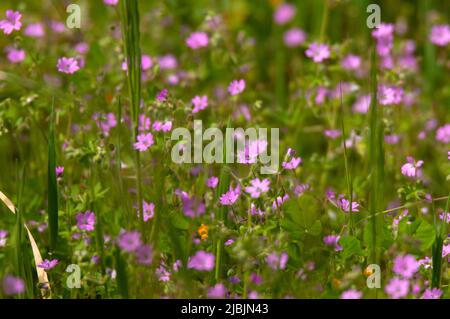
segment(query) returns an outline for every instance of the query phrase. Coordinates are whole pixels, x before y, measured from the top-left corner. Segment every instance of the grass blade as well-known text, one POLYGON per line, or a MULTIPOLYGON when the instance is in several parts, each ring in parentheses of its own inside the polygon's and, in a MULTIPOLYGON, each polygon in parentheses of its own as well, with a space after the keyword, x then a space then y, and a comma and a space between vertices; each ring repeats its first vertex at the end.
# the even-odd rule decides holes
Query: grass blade
POLYGON ((54 130, 55 120, 54 101, 53 99, 50 120, 49 136, 48 141, 48 218, 49 222, 50 242, 50 247, 53 252, 56 248, 58 237, 58 188, 56 174, 56 159, 55 136, 55 132, 54 130))

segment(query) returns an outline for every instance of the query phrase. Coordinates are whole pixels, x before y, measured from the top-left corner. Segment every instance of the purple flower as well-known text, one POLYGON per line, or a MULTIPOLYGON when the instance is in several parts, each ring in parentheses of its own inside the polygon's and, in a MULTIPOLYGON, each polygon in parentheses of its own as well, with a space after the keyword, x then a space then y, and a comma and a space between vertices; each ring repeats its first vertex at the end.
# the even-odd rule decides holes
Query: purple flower
POLYGON ((133 144, 135 149, 140 151, 141 152, 145 151, 154 144, 154 141, 152 133, 148 133, 144 134, 141 134, 137 136, 137 142, 133 144))
POLYGON ((277 208, 281 207, 281 206, 285 201, 289 199, 289 195, 287 194, 286 194, 282 196, 277 196, 273 202, 272 205, 273 209, 277 209, 277 208))
POLYGON ((171 273, 166 269, 164 264, 162 264, 155 270, 156 274, 158 277, 159 281, 166 282, 170 281, 170 279, 171 273))
POLYGON ((240 195, 240 188, 238 184, 234 190, 230 184, 229 190, 230 191, 228 191, 220 196, 220 204, 227 206, 233 205, 236 202, 240 195))
POLYGON ((7 10, 6 13, 6 19, 2 20, 0 20, 0 29, 2 29, 4 33, 4 34, 8 35, 12 33, 15 30, 20 30, 20 29, 22 25, 21 20, 20 22, 22 16, 20 12, 19 11, 7 10))
POLYGON ((343 58, 341 62, 341 66, 345 69, 350 71, 354 71, 359 69, 361 65, 361 59, 359 56, 351 54, 348 54, 343 58))
POLYGON ((10 275, 8 275, 4 277, 3 282, 3 292, 7 295, 13 295, 20 294, 24 292, 25 292, 25 284, 23 280, 19 277, 17 277, 10 275))
POLYGON ((237 163, 244 164, 252 164, 256 163, 258 155, 259 155, 266 151, 268 143, 267 140, 265 140, 261 139, 261 140, 250 141, 250 143, 245 142, 243 151, 241 148, 238 143, 237 158, 237 163))
POLYGON ((122 231, 119 235, 117 239, 118 246, 123 250, 129 252, 133 252, 137 250, 140 246, 142 246, 141 238, 141 234, 140 233, 136 231, 132 231, 128 232, 126 231, 122 231))
POLYGON ((275 12, 274 13, 273 18, 276 24, 281 25, 285 24, 293 19, 296 13, 296 9, 293 5, 286 3, 279 5, 275 12))
POLYGON ((43 262, 38 265, 38 267, 44 269, 46 271, 47 271, 55 267, 59 262, 57 259, 51 259, 53 260, 44 259, 43 262))
POLYGON ((295 186, 294 190, 294 194, 297 196, 299 196, 309 189, 310 189, 310 185, 306 183, 302 184, 300 184, 295 186))
POLYGON ((143 246, 139 246, 135 251, 135 253, 136 259, 138 264, 146 265, 150 265, 152 263, 153 259, 153 250, 151 246, 149 245, 141 245, 143 246))
POLYGON ((198 199, 194 197, 191 198, 187 193, 183 191, 177 190, 175 193, 180 197, 183 205, 183 211, 185 215, 191 218, 197 217, 205 213, 205 204, 201 201, 198 199))
POLYGON ((104 136, 109 136, 109 132, 113 127, 117 126, 117 121, 114 113, 109 112, 111 113, 104 114, 94 113, 93 118, 97 125, 103 132, 104 136))
POLYGON ((338 242, 339 242, 340 236, 336 235, 328 235, 323 238, 324 243, 329 246, 333 246, 335 250, 336 251, 340 251, 343 249, 342 246, 340 246, 338 242))
POLYGON ((42 23, 31 23, 29 24, 28 24, 24 31, 24 34, 27 36, 37 38, 43 37, 45 34, 45 32, 44 27, 42 23))
POLYGON ((398 299, 404 297, 408 294, 409 290, 409 281, 406 279, 402 279, 395 277, 390 280, 388 284, 385 288, 385 292, 393 299, 398 299))
POLYGON ((448 25, 434 25, 432 28, 430 35, 430 41, 434 44, 440 46, 445 46, 450 43, 450 26, 448 25))
POLYGON ((215 257, 213 254, 205 252, 206 251, 197 251, 195 255, 189 258, 188 264, 188 268, 197 270, 202 271, 209 271, 213 269, 215 264, 215 257))
POLYGON ((209 42, 209 38, 207 33, 203 32, 195 32, 190 34, 190 35, 186 40, 186 45, 192 49, 196 50, 197 49, 208 46, 209 42))
POLYGON ((206 96, 195 96, 191 101, 194 106, 192 113, 197 113, 200 111, 205 109, 208 105, 208 96, 204 95, 206 96))
POLYGON ((149 130, 150 128, 151 122, 150 118, 145 115, 146 114, 141 114, 139 117, 139 125, 138 129, 140 132, 149 130))
POLYGON ((361 299, 362 297, 362 292, 359 291, 354 289, 350 289, 345 291, 341 294, 340 299, 361 299))
POLYGON ((239 80, 233 80, 228 87, 228 90, 229 94, 233 96, 239 94, 243 92, 246 86, 245 80, 241 79, 239 80))
POLYGON ((214 298, 216 299, 225 297, 227 293, 227 289, 226 288, 222 283, 218 283, 213 287, 208 290, 208 298, 214 298))
POLYGON ((164 122, 159 121, 155 121, 152 126, 152 128, 156 131, 169 132, 172 128, 172 123, 171 121, 167 121, 163 123, 164 122))
POLYGON ((306 39, 306 34, 302 29, 298 28, 292 28, 285 32, 283 38, 284 42, 286 46, 292 48, 297 47, 304 43, 306 39))
POLYGON ((10 62, 16 64, 16 63, 20 63, 25 59, 26 55, 25 51, 21 49, 17 49, 13 47, 7 47, 6 49, 7 53, 7 57, 10 62))
POLYGON ((213 189, 217 187, 219 179, 215 176, 211 176, 211 177, 207 179, 206 184, 206 186, 211 188, 213 189))
POLYGON ((58 71, 64 73, 68 74, 72 74, 79 70, 80 68, 76 59, 71 57, 69 58, 65 57, 61 57, 63 58, 58 59, 57 66, 58 71))
POLYGON ((329 58, 330 56, 330 51, 329 47, 325 44, 319 43, 311 43, 308 48, 305 52, 306 56, 312 59, 315 63, 319 63, 329 58))
POLYGON ((245 191, 250 194, 251 198, 258 198, 263 193, 265 193, 269 191, 270 180, 266 178, 261 181, 258 177, 250 181, 251 186, 245 187, 245 191))
POLYGON ((57 176, 57 177, 61 177, 63 175, 64 171, 64 166, 58 166, 55 168, 55 172, 57 176))
POLYGON ((254 272, 250 274, 250 281, 256 285, 260 285, 262 282, 262 277, 256 273, 254 273, 254 272))
POLYGON ((145 54, 141 56, 141 67, 144 71, 149 69, 153 66, 153 62, 151 57, 145 54))
POLYGON ((415 161, 412 157, 408 156, 407 159, 407 163, 403 164, 401 168, 401 172, 404 176, 411 177, 418 177, 421 175, 421 171, 420 167, 425 163, 421 160, 420 160, 416 162, 415 161))
POLYGON ((405 278, 412 278, 414 274, 418 271, 420 266, 418 262, 414 256, 410 255, 405 255, 403 256, 397 256, 394 261, 393 272, 404 277, 405 278))
POLYGON ((427 288, 429 289, 426 289, 422 296, 422 299, 440 299, 443 293, 442 290, 441 290, 437 288, 431 288, 433 289, 427 288))
POLYGON ((94 230, 94 226, 96 222, 95 216, 94 212, 90 211, 86 211, 85 213, 79 213, 76 215, 77 223, 77 227, 81 230, 92 231, 94 230))
MULTIPOLYGON (((345 199, 344 195, 339 195, 338 199, 337 204, 344 212, 349 212, 350 210, 350 204, 349 200, 345 199)), ((355 202, 352 202, 352 212, 359 212, 359 203, 355 202)))

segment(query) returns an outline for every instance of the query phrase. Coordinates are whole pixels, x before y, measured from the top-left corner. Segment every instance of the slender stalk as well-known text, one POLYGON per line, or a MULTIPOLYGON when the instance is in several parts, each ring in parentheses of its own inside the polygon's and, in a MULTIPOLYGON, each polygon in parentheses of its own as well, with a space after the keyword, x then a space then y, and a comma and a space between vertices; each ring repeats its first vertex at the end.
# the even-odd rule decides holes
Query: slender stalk
MULTIPOLYGON (((123 35, 124 48, 127 59, 127 74, 132 124, 132 136, 134 142, 138 134, 139 120, 139 112, 141 96, 141 60, 140 37, 139 22, 140 24, 138 0, 123 0, 121 3, 122 37, 123 35)), ((145 238, 145 230, 143 218, 142 195, 142 177, 140 151, 135 150, 135 162, 137 175, 136 184, 138 196, 138 204, 140 224, 143 235, 145 238)))

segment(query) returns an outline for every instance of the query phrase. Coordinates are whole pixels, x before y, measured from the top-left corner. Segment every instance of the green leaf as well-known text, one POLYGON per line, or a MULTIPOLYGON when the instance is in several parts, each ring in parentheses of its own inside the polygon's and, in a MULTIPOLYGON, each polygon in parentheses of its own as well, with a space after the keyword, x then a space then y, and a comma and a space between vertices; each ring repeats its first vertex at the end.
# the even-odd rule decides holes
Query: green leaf
POLYGON ((427 222, 423 221, 422 221, 417 230, 413 238, 419 241, 420 241, 420 248, 423 250, 429 249, 433 244, 435 237, 435 232, 434 227, 427 222))
POLYGON ((343 248, 341 255, 344 259, 346 259, 353 256, 362 256, 363 254, 363 250, 362 250, 360 241, 355 237, 351 236, 343 236, 339 241, 339 243, 343 248))
POLYGON ((321 230, 321 225, 320 221, 318 217, 319 207, 317 202, 315 198, 306 194, 297 199, 291 199, 284 203, 283 207, 285 214, 285 218, 281 221, 281 225, 287 230, 291 231, 301 231, 315 236, 320 234, 321 230))

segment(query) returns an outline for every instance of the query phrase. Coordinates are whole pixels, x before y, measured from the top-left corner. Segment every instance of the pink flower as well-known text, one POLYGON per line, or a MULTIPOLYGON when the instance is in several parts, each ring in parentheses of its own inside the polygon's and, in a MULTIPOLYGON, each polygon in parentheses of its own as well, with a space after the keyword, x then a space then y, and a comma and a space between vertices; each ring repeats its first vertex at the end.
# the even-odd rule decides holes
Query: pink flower
POLYGON ((423 294, 422 297, 422 299, 440 299, 443 293, 439 288, 427 288, 423 294))
POLYGON ((315 63, 319 63, 329 58, 330 56, 330 51, 329 47, 325 44, 317 43, 311 43, 308 48, 305 52, 306 56, 312 59, 315 63))
POLYGON ((205 204, 200 200, 194 197, 191 198, 186 192, 179 190, 175 190, 175 194, 179 196, 182 202, 183 208, 184 215, 191 218, 197 217, 205 213, 205 204))
POLYGON ((153 202, 148 203, 145 201, 142 202, 143 214, 143 218, 144 222, 146 222, 154 217, 154 212, 155 206, 153 202))
POLYGON ((274 18, 275 23, 281 25, 285 24, 293 19, 296 13, 296 9, 293 5, 286 3, 279 5, 278 7, 274 13, 273 20, 274 18))
POLYGON ((404 297, 408 294, 409 290, 409 282, 407 279, 393 278, 389 281, 389 282, 387 286, 385 288, 385 292, 393 299, 398 299, 404 297))
POLYGON ((242 79, 238 80, 233 80, 228 87, 228 90, 229 94, 233 96, 239 94, 243 92, 246 86, 246 84, 244 80, 242 79))
POLYGON ((220 204, 225 206, 229 206, 232 205, 236 202, 240 195, 240 189, 239 184, 234 190, 230 184, 229 190, 230 191, 228 191, 220 196, 220 204))
POLYGON ((216 299, 225 297, 227 293, 227 289, 226 288, 222 283, 218 283, 213 287, 208 290, 208 298, 214 298, 216 299))
POLYGON ((366 114, 368 111, 370 107, 371 98, 370 95, 361 95, 363 96, 359 96, 356 101, 352 106, 353 112, 362 114, 366 114))
POLYGON ((439 46, 445 46, 450 43, 450 26, 448 25, 434 25, 432 28, 429 38, 432 43, 439 46))
POLYGON ((306 39, 306 34, 302 29, 298 28, 292 28, 285 32, 283 38, 284 42, 286 46, 292 48, 297 47, 304 43, 306 39))
POLYGON ((109 112, 111 113, 104 114, 94 113, 93 118, 94 121, 96 121, 97 126, 102 130, 104 135, 107 136, 109 135, 109 131, 113 128, 117 126, 117 121, 115 115, 116 114, 109 112))
POLYGON ((138 129, 140 132, 149 130, 150 128, 151 121, 149 117, 148 118, 145 114, 141 114, 140 116, 139 114, 139 124, 138 129))
POLYGON ((331 139, 335 139, 339 137, 340 135, 341 137, 341 131, 339 130, 325 130, 324 133, 325 136, 331 138, 331 139))
POLYGON ((341 62, 341 66, 345 69, 350 71, 354 71, 359 69, 361 65, 361 59, 359 56, 351 54, 349 54, 343 58, 341 62))
POLYGON ((45 34, 45 32, 44 27, 42 23, 31 23, 29 24, 28 24, 24 31, 24 34, 27 36, 37 38, 43 37, 45 34))
POLYGON ((8 235, 8 231, 4 230, 1 230, 0 228, 0 247, 5 247, 6 245, 8 235))
POLYGON ((446 144, 450 143, 450 123, 448 123, 443 126, 438 128, 436 132, 436 140, 445 144, 446 144))
POLYGON ((0 29, 2 29, 4 33, 4 34, 8 35, 12 33, 15 30, 20 30, 22 25, 21 20, 22 15, 19 11, 7 10, 6 13, 6 19, 2 20, 0 20, 0 29))
POLYGON ((243 150, 242 150, 238 148, 237 155, 237 163, 244 164, 252 164, 256 163, 258 155, 259 155, 264 152, 267 148, 267 144, 268 144, 266 140, 257 140, 255 141, 250 141, 250 143, 246 143, 243 150))
POLYGON ((128 252, 133 252, 137 250, 138 248, 142 246, 141 238, 141 234, 139 232, 135 231, 125 232, 127 231, 122 231, 119 236, 118 235, 117 241, 119 248, 128 252))
POLYGON ((259 198, 261 194, 265 193, 269 191, 270 180, 268 179, 267 178, 261 181, 258 177, 250 181, 251 186, 245 187, 245 191, 250 194, 252 198, 259 198))
POLYGON ((340 299, 361 299, 362 297, 362 292, 359 291, 354 289, 348 289, 341 294, 340 299))
POLYGON ((7 52, 7 56, 8 60, 12 63, 20 63, 25 59, 26 55, 25 51, 21 49, 17 49, 13 47, 8 47, 6 48, 7 52))
POLYGON ((141 67, 144 71, 149 69, 153 66, 153 62, 151 57, 147 55, 142 55, 141 58, 141 67))
POLYGON ((177 67, 177 60, 173 55, 169 54, 162 56, 158 59, 158 63, 162 71, 163 70, 167 70, 176 69, 177 67))
POLYGON ((205 109, 208 105, 208 96, 204 95, 206 96, 195 96, 191 101, 194 106, 192 113, 197 113, 200 111, 205 109))
POLYGON ((377 41, 377 51, 378 55, 383 56, 388 56, 393 46, 393 36, 394 26, 391 24, 381 23, 373 32, 372 30, 372 35, 377 41))
POLYGON ((46 271, 51 269, 55 267, 59 262, 57 259, 51 259, 53 260, 44 259, 43 262, 38 265, 38 267, 44 269, 46 271))
POLYGON ((266 258, 266 262, 268 266, 274 270, 281 269, 285 269, 287 261, 288 261, 288 255, 286 252, 282 252, 280 255, 273 253, 269 254, 266 258))
POLYGON ((137 141, 138 142, 134 143, 134 148, 139 151, 141 152, 145 151, 154 144, 154 141, 152 133, 147 133, 145 134, 141 134, 137 136, 137 141))
POLYGON ((281 207, 282 204, 289 199, 289 195, 287 194, 286 194, 282 196, 277 196, 273 202, 272 205, 273 209, 277 209, 277 208, 281 207))
POLYGON ((23 280, 19 277, 17 277, 10 275, 6 275, 3 280, 3 292, 7 295, 16 295, 25 292, 25 284, 23 280))
POLYGON ((152 126, 155 131, 159 131, 168 132, 172 129, 172 123, 171 121, 167 121, 164 123, 163 123, 159 121, 155 121, 152 126))
POLYGON ((406 255, 402 256, 397 256, 394 261, 393 272, 404 277, 405 278, 412 278, 414 274, 418 271, 420 266, 415 257, 411 255, 406 255))
POLYGON ((112 6, 116 6, 118 4, 119 0, 103 0, 103 2, 107 5, 112 6))
POLYGON ((65 31, 65 24, 61 22, 57 21, 51 21, 50 24, 51 29, 56 33, 61 33, 65 31))
POLYGON ((166 99, 168 94, 168 90, 166 89, 162 89, 158 94, 156 98, 159 102, 164 102, 166 99))
POLYGON ((186 40, 186 45, 192 49, 196 50, 197 49, 208 46, 209 42, 209 38, 207 33, 203 32, 195 32, 190 34, 190 35, 186 40))
POLYGON ((380 85, 378 88, 378 100, 381 105, 393 105, 400 104, 402 101, 404 93, 403 89, 399 87, 394 86, 380 85))
POLYGON ((335 251, 340 251, 343 249, 341 245, 338 244, 340 237, 341 236, 333 235, 328 235, 323 238, 324 243, 329 246, 333 246, 335 251))
POLYGON ((75 58, 71 58, 63 57, 59 59, 58 60, 57 67, 58 71, 64 73, 68 74, 72 74, 79 70, 80 68, 78 64, 78 62, 75 58))
MULTIPOLYGON (((346 199, 345 199, 344 195, 339 195, 337 202, 337 205, 345 212, 349 212, 350 210, 350 202, 346 199)), ((352 202, 352 212, 359 212, 359 203, 355 202, 352 202)))
POLYGON ((288 162, 284 162, 282 163, 282 167, 287 170, 293 170, 297 168, 298 166, 302 161, 303 160, 299 157, 292 157, 288 162))
POLYGON ((86 211, 85 213, 78 213, 76 216, 77 222, 77 226, 80 230, 93 231, 96 221, 94 212, 90 211, 86 211))
POLYGON ((212 177, 208 178, 206 182, 206 186, 212 188, 212 189, 216 188, 218 184, 218 180, 220 180, 215 176, 210 176, 212 177))
POLYGON ((58 166, 55 168, 55 172, 57 176, 57 177, 61 177, 63 175, 64 171, 64 166, 58 166))
POLYGON ((189 258, 188 263, 188 268, 193 269, 200 271, 209 271, 213 269, 215 264, 215 257, 213 254, 205 252, 206 251, 197 251, 195 255, 189 258))
POLYGON ((407 163, 402 166, 401 168, 401 172, 404 176, 411 177, 418 177, 422 174, 421 173, 420 167, 425 163, 421 160, 420 160, 416 162, 415 161, 412 157, 408 156, 407 159, 407 163))
POLYGON ((85 42, 78 42, 74 47, 75 51, 76 51, 81 54, 86 54, 89 50, 89 44, 85 42))

